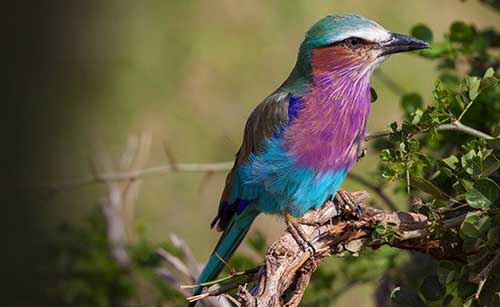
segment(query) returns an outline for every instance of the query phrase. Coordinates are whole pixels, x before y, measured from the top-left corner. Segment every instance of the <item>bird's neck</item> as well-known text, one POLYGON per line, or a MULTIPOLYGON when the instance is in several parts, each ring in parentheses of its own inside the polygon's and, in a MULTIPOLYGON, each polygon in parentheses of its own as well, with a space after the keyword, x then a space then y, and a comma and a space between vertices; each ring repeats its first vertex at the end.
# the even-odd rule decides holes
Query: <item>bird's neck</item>
POLYGON ((300 99, 300 105, 296 117, 291 123, 284 136, 284 141, 289 153, 296 159, 298 165, 311 168, 320 173, 350 169, 356 160, 363 140, 370 108, 370 84, 371 68, 350 53, 342 53, 344 49, 336 50, 325 48, 314 52, 311 61, 311 80, 305 87, 304 95, 300 99))

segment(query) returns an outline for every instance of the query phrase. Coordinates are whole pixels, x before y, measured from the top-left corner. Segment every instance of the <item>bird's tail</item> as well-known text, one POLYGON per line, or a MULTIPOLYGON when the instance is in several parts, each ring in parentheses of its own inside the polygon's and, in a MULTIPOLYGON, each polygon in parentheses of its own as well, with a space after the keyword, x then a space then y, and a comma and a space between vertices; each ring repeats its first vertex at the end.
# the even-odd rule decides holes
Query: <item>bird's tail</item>
MULTIPOLYGON (((224 231, 209 259, 206 265, 196 281, 196 284, 201 284, 215 279, 223 269, 226 263, 240 244, 248 231, 255 218, 260 212, 247 207, 240 215, 234 215, 224 231)), ((193 289, 193 296, 201 294, 204 287, 200 286, 193 289)), ((194 306, 195 302, 189 304, 190 307, 194 306)))

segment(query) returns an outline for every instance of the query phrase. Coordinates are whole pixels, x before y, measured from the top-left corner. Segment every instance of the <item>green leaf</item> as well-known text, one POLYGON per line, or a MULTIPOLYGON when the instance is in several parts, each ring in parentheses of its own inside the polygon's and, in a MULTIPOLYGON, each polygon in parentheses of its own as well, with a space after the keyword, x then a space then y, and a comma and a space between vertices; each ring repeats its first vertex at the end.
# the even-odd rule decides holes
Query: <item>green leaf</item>
POLYGON ((476 238, 481 236, 481 233, 479 229, 475 224, 478 223, 479 218, 475 215, 469 217, 467 217, 462 224, 460 229, 462 233, 469 237, 476 238))
POLYGON ((486 71, 483 76, 483 80, 484 78, 493 77, 495 72, 495 71, 493 67, 489 67, 486 71))
POLYGON ((433 39, 433 34, 429 27, 423 24, 416 24, 411 30, 411 35, 419 39, 427 42, 431 42, 433 39))
POLYGON ((372 87, 370 87, 370 95, 371 103, 373 103, 377 101, 378 97, 378 96, 375 89, 372 87))
POLYGON ((476 225, 481 233, 483 234, 487 232, 490 228, 492 224, 492 219, 487 215, 483 215, 485 216, 480 217, 476 225))
POLYGON ((454 297, 452 294, 448 294, 444 299, 440 306, 441 307, 445 307, 449 306, 452 301, 454 297))
POLYGON ((487 234, 488 244, 495 245, 499 243, 500 241, 500 226, 497 226, 490 228, 487 234))
POLYGON ((447 166, 453 170, 455 170, 459 162, 458 158, 454 155, 449 156, 449 157, 442 160, 447 166))
POLYGON ((472 40, 471 44, 469 46, 471 51, 476 52, 484 52, 489 46, 489 42, 484 37, 477 35, 475 35, 472 40))
POLYGON ((445 294, 446 289, 445 288, 439 281, 438 277, 435 275, 430 275, 425 278, 420 288, 420 291, 426 300, 431 301, 436 301, 443 297, 445 294))
POLYGON ((448 284, 455 280, 457 276, 456 274, 460 269, 459 265, 455 262, 447 260, 444 260, 439 262, 439 267, 438 265, 437 273, 439 280, 442 284, 448 284))
POLYGON ((492 148, 500 151, 500 138, 496 137, 498 138, 490 139, 485 140, 489 147, 490 146, 492 148))
POLYGON ((481 83, 481 80, 478 78, 474 76, 470 77, 468 77, 466 78, 466 82, 468 85, 468 91, 469 97, 472 101, 473 100, 479 95, 479 91, 481 83))
POLYGON ((476 150, 471 150, 465 154, 461 157, 461 162, 462 166, 468 174, 472 175, 476 175, 480 173, 480 169, 476 162, 477 155, 475 151, 476 150))
POLYGON ((487 178, 482 178, 480 179, 474 183, 474 189, 478 190, 490 203, 494 203, 500 196, 500 188, 496 183, 496 182, 491 179, 487 178))
POLYGON ((469 237, 473 238, 477 238, 483 236, 488 230, 491 226, 491 219, 488 215, 481 216, 476 212, 468 213, 462 224, 460 230, 461 228, 462 233, 469 237))
POLYGON ((410 178, 410 186, 414 188, 427 193, 437 198, 442 200, 446 200, 450 198, 447 194, 443 192, 436 186, 431 182, 421 177, 416 177, 414 176, 410 178))
POLYGON ((414 125, 418 125, 421 120, 423 115, 423 111, 419 109, 417 109, 412 115, 411 124, 414 125))
POLYGON ((392 306, 397 307, 425 307, 425 305, 421 298, 416 294, 414 290, 404 287, 396 287, 392 292, 390 297, 392 302, 392 306))
POLYGON ((473 208, 477 208, 477 209, 481 208, 485 208, 491 205, 491 202, 479 191, 475 189, 474 189, 470 191, 468 191, 465 195, 465 199, 468 205, 472 207, 473 208))
POLYGON ((411 93, 403 95, 401 102, 403 108, 406 113, 410 114, 414 112, 423 105, 422 99, 420 95, 416 93, 411 93))
POLYGON ((493 87, 497 85, 499 81, 497 78, 493 77, 486 77, 481 80, 480 87, 480 91, 484 90, 485 89, 489 89, 487 88, 493 87))
POLYGON ((463 178, 459 180, 461 184, 467 192, 468 191, 469 191, 473 189, 473 182, 469 180, 465 179, 463 179, 463 178))
POLYGON ((469 41, 473 38, 473 31, 471 27, 460 21, 458 21, 453 23, 450 27, 450 40, 462 42, 469 41))
POLYGON ((383 161, 390 161, 392 160, 392 156, 391 151, 390 149, 383 149, 380 153, 380 159, 383 161))
POLYGON ((483 176, 488 176, 494 173, 500 166, 500 160, 499 160, 493 155, 489 155, 483 161, 483 168, 481 174, 483 176))

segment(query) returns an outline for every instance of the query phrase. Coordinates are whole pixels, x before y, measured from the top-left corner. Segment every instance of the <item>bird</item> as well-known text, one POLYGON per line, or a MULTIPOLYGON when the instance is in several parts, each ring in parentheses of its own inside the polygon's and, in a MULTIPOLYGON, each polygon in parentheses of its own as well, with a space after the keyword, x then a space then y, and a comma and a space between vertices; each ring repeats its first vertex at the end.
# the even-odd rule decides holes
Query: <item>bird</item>
POLYGON ((302 217, 309 209, 316 209, 335 196, 346 176, 361 152, 371 103, 370 79, 375 69, 392 54, 432 47, 427 43, 414 37, 388 31, 376 22, 356 14, 333 14, 322 18, 309 28, 300 47, 295 65, 287 79, 252 111, 245 125, 242 143, 236 155, 234 165, 227 176, 216 216, 210 225, 223 233, 197 280, 192 296, 202 294, 203 284, 215 280, 247 233, 252 223, 259 214, 282 214, 290 221, 302 217))

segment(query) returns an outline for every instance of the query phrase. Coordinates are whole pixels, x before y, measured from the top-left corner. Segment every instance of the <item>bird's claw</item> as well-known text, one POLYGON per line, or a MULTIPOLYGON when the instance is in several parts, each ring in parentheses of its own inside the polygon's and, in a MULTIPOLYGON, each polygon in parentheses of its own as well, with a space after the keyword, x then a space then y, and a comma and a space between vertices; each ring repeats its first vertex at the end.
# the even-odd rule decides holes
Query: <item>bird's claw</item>
POLYGON ((309 248, 314 256, 315 253, 316 255, 316 250, 314 246, 296 219, 289 214, 287 214, 289 213, 285 214, 285 220, 288 227, 288 230, 299 246, 301 246, 306 252, 309 248))
POLYGON ((335 203, 341 214, 353 217, 360 219, 364 213, 362 208, 350 193, 343 189, 339 189, 335 196, 335 203))

